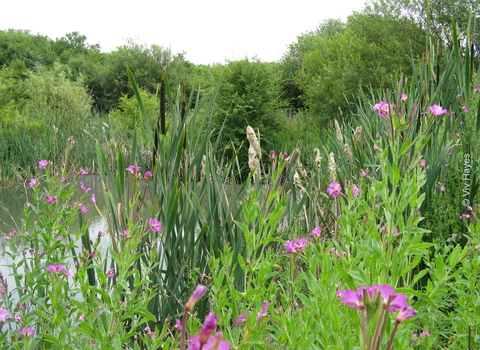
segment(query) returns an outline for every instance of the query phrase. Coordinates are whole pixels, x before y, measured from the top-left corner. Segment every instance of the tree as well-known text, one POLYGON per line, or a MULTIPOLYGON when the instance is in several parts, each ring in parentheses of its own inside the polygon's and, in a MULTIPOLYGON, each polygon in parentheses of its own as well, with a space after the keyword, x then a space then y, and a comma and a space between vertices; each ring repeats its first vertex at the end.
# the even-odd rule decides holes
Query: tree
MULTIPOLYGON (((437 0, 433 1, 415 0, 371 0, 365 10, 367 13, 380 14, 394 18, 406 18, 412 20, 419 26, 425 30, 436 40, 441 40, 446 43, 451 44, 451 36, 444 34, 452 30, 452 19, 453 17, 461 30, 466 30, 471 14, 475 21, 479 11, 479 0, 437 0)), ((478 20, 474 27, 475 31, 478 32, 480 26, 478 20)), ((475 37, 477 50, 479 46, 479 39, 475 37)))
MULTIPOLYGON (((256 58, 252 60, 247 59, 229 62, 224 69, 222 84, 216 102, 217 110, 214 120, 217 130, 224 124, 225 147, 228 155, 232 155, 234 151, 232 143, 237 150, 246 139, 246 127, 249 125, 260 134, 262 148, 268 152, 275 145, 276 134, 281 125, 275 111, 277 105, 280 89, 280 70, 278 64, 261 62, 256 58)), ((247 164, 248 147, 244 147, 239 157, 241 164, 247 164)))
POLYGON ((115 107, 122 96, 125 95, 132 96, 133 94, 127 74, 126 69, 127 64, 132 71, 139 87, 152 94, 156 93, 161 80, 164 64, 167 63, 167 69, 169 80, 171 85, 175 85, 179 84, 182 78, 188 75, 193 67, 193 65, 184 59, 184 54, 173 55, 170 49, 155 45, 148 46, 129 40, 128 44, 117 48, 118 49, 106 55, 104 69, 101 75, 101 85, 103 89, 105 98, 104 105, 109 108, 115 107))
POLYGON ((314 41, 316 37, 331 37, 341 32, 345 29, 345 23, 339 20, 334 19, 330 19, 322 22, 315 32, 307 32, 297 37, 297 42, 290 44, 287 52, 282 59, 282 84, 281 99, 286 102, 287 106, 291 110, 297 111, 305 107, 302 97, 304 93, 297 79, 298 74, 301 70, 304 55, 313 49, 314 41))
POLYGON ((358 13, 349 17, 345 29, 327 36, 317 36, 313 39, 311 50, 303 55, 302 68, 298 76, 298 81, 304 93, 305 104, 311 112, 319 116, 319 125, 339 114, 339 108, 344 112, 349 111, 351 107, 350 102, 354 102, 359 93, 370 88, 379 89, 391 86, 393 76, 397 77, 402 73, 409 76, 412 72, 412 57, 420 57, 425 51, 425 32, 410 20, 404 19, 398 20, 372 14, 362 14, 358 13))
POLYGON ((0 67, 8 64, 15 60, 23 60, 28 68, 32 68, 38 65, 51 65, 56 60, 57 56, 52 47, 52 42, 49 38, 44 36, 31 34, 30 31, 10 29, 6 31, 0 31, 0 67))

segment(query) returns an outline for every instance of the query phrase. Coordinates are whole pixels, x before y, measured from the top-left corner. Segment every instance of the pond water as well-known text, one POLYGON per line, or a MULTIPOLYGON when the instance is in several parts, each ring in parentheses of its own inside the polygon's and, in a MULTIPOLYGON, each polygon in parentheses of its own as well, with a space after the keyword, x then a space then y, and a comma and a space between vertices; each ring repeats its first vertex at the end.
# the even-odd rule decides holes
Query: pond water
MULTIPOLYGON (((27 202, 32 200, 27 194, 32 192, 27 183, 27 191, 24 187, 12 188, 0 188, 0 273, 8 278, 11 271, 6 265, 9 265, 17 259, 11 259, 8 253, 12 253, 17 257, 27 247, 22 247, 22 242, 16 241, 16 246, 15 251, 10 251, 10 243, 6 238, 14 229, 18 232, 22 232, 22 221, 24 208, 27 202)), ((88 209, 88 213, 86 214, 86 218, 90 224, 89 232, 92 240, 96 240, 99 231, 107 232, 107 226, 102 217, 91 203, 85 203, 88 209)), ((83 182, 86 187, 92 189, 91 193, 95 193, 98 208, 103 212, 105 209, 105 204, 100 176, 96 175, 87 175, 82 177, 78 180, 83 182)), ((109 240, 106 236, 101 245, 102 251, 106 252, 109 240)), ((78 221, 72 228, 72 231, 78 229, 78 221)), ((79 241, 78 246, 82 245, 79 241)))

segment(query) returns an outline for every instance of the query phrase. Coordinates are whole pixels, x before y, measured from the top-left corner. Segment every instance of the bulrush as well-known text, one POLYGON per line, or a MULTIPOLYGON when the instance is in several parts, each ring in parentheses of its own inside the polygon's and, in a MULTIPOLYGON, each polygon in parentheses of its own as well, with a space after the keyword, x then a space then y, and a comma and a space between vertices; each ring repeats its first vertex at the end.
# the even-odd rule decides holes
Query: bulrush
POLYGON ((257 174, 260 168, 260 164, 261 154, 260 144, 258 139, 256 136, 255 132, 251 126, 247 126, 246 130, 247 136, 249 143, 250 144, 248 153, 249 157, 249 168, 256 174, 257 174))

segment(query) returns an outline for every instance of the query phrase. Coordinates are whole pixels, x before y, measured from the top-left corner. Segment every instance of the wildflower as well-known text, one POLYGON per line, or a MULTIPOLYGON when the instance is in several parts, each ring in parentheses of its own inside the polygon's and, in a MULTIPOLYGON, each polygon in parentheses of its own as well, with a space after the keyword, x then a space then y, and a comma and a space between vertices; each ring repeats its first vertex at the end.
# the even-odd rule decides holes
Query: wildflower
POLYGON ((47 203, 56 203, 58 202, 58 198, 55 196, 51 196, 47 195, 43 197, 49 202, 47 203))
POLYGON ((32 178, 29 183, 29 185, 32 189, 33 188, 38 184, 38 182, 36 178, 32 178))
POLYGON ((287 240, 284 244, 287 253, 294 253, 296 251, 294 245, 294 244, 291 240, 287 240))
POLYGON ((145 179, 153 177, 153 175, 150 171, 146 171, 144 176, 145 178, 145 179))
POLYGON ((313 229, 311 233, 310 232, 310 236, 319 237, 321 235, 322 231, 322 227, 318 227, 314 229, 313 229))
POLYGON ((183 328, 180 320, 178 319, 176 319, 176 323, 174 327, 175 328, 179 329, 180 331, 184 329, 183 328))
POLYGON ((363 286, 357 291, 353 290, 347 290, 343 293, 343 297, 341 301, 341 302, 345 303, 350 307, 354 307, 359 311, 363 310, 365 309, 364 300, 363 301, 364 295, 364 290, 367 288, 363 286))
POLYGON ((109 278, 113 278, 115 277, 115 273, 114 268, 110 268, 112 269, 109 269, 106 275, 109 278))
POLYGON ((82 314, 82 316, 81 314, 78 320, 80 321, 84 321, 85 315, 86 314, 82 314))
POLYGON ((413 309, 411 306, 404 306, 398 314, 396 318, 396 322, 398 323, 402 323, 407 319, 412 317, 416 315, 418 312, 414 310, 413 309))
POLYGON ((96 198, 94 193, 93 192, 90 199, 92 203, 96 203, 96 198))
POLYGON ((273 161, 275 158, 275 151, 273 150, 270 151, 270 156, 273 161))
POLYGON ((87 193, 91 191, 91 188, 86 188, 82 182, 80 182, 80 187, 83 191, 87 192, 87 193))
POLYGON ((250 317, 249 316, 248 314, 244 312, 241 316, 237 318, 236 323, 235 321, 234 325, 238 325, 245 324, 246 322, 246 318, 250 317))
POLYGON ((353 189, 353 195, 354 197, 359 195, 360 191, 360 190, 357 185, 354 184, 352 185, 353 189))
POLYGON ((308 244, 308 240, 305 238, 299 238, 295 240, 296 251, 298 252, 302 252, 305 251, 306 245, 308 244))
POLYGON ((305 251, 306 245, 308 244, 308 240, 305 238, 299 238, 294 241, 288 240, 284 243, 284 245, 288 254, 292 253, 301 252, 305 251))
POLYGON ((382 301, 382 306, 385 308, 390 300, 389 312, 393 312, 395 310, 400 310, 407 306, 407 302, 405 294, 400 293, 395 293, 394 289, 389 285, 377 285, 369 288, 369 292, 371 292, 370 298, 374 298, 372 293, 380 293, 382 301))
POLYGON ((129 166, 124 170, 131 172, 132 174, 137 172, 140 171, 140 167, 135 165, 131 165, 129 166))
POLYGON ((467 210, 471 211, 474 209, 470 206, 467 206, 466 208, 467 210))
POLYGON ((367 175, 367 171, 363 170, 365 169, 360 169, 360 174, 362 177, 366 177, 367 175))
POLYGON ((439 116, 443 114, 448 112, 448 110, 444 109, 442 108, 444 107, 435 104, 435 105, 430 106, 429 108, 432 114, 436 116, 439 116))
POLYGON ((327 193, 333 197, 338 197, 336 196, 340 195, 342 189, 341 185, 337 182, 332 182, 334 183, 330 183, 329 187, 327 189, 327 193))
POLYGON ((264 303, 262 307, 261 312, 258 313, 257 318, 257 322, 260 318, 267 317, 267 310, 269 302, 266 300, 264 300, 264 303))
POLYGON ((192 311, 195 304, 205 293, 207 289, 208 288, 202 285, 197 285, 194 291, 187 302, 184 307, 185 307, 186 311, 192 311))
POLYGON ((384 117, 389 117, 390 113, 391 105, 388 104, 383 101, 381 101, 373 107, 374 112, 375 111, 378 111, 378 115, 384 117))
POLYGON ((98 237, 102 237, 106 235, 106 233, 102 231, 99 231, 98 233, 98 237))
POLYGON ((150 218, 148 222, 150 227, 150 230, 153 232, 160 232, 162 229, 162 223, 155 218, 150 218))
POLYGON ((421 338, 430 337, 431 335, 429 331, 422 331, 420 334, 420 336, 421 338))
POLYGON ((75 142, 75 138, 74 136, 70 136, 67 140, 67 143, 74 144, 75 142))
POLYGON ((4 285, 0 285, 0 296, 6 296, 7 292, 7 287, 4 285))
POLYGON ((459 94, 455 96, 457 97, 455 98, 458 98, 463 97, 461 96, 463 95, 459 94))
POLYGON ((17 322, 22 323, 22 321, 19 313, 17 312, 15 312, 15 316, 14 317, 17 322))
POLYGON ((88 208, 87 210, 86 206, 83 205, 79 207, 79 210, 84 214, 86 214, 88 212, 88 208))
POLYGON ((6 319, 9 315, 9 311, 5 308, 1 308, 0 311, 0 322, 6 322, 6 319))
POLYGON ((188 340, 190 344, 187 350, 229 350, 230 346, 228 342, 221 340, 223 334, 220 332, 218 332, 215 337, 211 337, 206 344, 201 344, 199 341, 199 335, 195 335, 188 340))
POLYGON ((66 275, 73 276, 73 272, 70 272, 72 271, 66 269, 63 265, 50 265, 45 269, 48 271, 53 273, 57 275, 61 272, 62 272, 66 275))
POLYGON ((464 113, 468 113, 469 111, 469 110, 467 106, 463 106, 462 109, 464 113))
POLYGON ((403 93, 401 95, 401 101, 404 102, 407 100, 408 96, 407 94, 403 93))
POLYGON ((476 87, 476 89, 475 87, 473 91, 475 92, 479 92, 480 91, 480 87, 476 87))
POLYGON ((33 338, 35 335, 35 330, 33 328, 27 327, 25 328, 21 328, 20 331, 20 335, 22 339, 25 338, 33 338))
POLYGON ((40 160, 38 163, 38 168, 41 169, 46 169, 47 165, 48 167, 49 162, 46 160, 40 160))
POLYGON ((213 311, 206 316, 204 325, 200 328, 199 341, 202 344, 206 344, 215 330, 217 323, 218 318, 213 311))
POLYGON ((80 174, 84 175, 88 175, 89 173, 87 171, 82 168, 80 168, 80 171, 79 169, 80 174))
POLYGON ((67 179, 62 177, 61 179, 61 183, 66 184, 67 183, 67 179))

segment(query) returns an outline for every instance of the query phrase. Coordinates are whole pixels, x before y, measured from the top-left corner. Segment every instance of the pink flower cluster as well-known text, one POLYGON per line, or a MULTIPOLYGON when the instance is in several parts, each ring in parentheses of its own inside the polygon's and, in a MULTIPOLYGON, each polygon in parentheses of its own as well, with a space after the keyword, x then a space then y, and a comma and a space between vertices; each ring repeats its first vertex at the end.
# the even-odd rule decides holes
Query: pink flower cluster
MULTIPOLYGON (((335 198, 342 194, 342 189, 341 185, 337 182, 332 182, 334 183, 330 183, 328 188, 327 189, 327 193, 333 197, 335 198)), ((359 195, 360 191, 359 187, 357 185, 353 184, 350 188, 354 191, 352 193, 353 197, 355 197, 359 195)), ((347 194, 349 192, 345 191, 346 195, 347 194)))
POLYGON ((61 274, 59 273, 64 273, 64 275, 70 276, 74 276, 74 274, 71 270, 67 270, 63 265, 49 265, 46 269, 46 270, 55 274, 56 275, 61 274))
POLYGON ((307 244, 308 244, 308 240, 305 238, 298 238, 294 241, 288 240, 284 243, 284 245, 288 254, 295 253, 299 253, 304 252, 307 244))
POLYGON ((396 310, 400 310, 396 318, 397 323, 401 323, 407 319, 416 315, 417 312, 410 307, 407 302, 406 297, 403 293, 395 293, 394 289, 389 285, 377 285, 369 287, 362 286, 357 290, 347 290, 345 291, 341 290, 337 291, 337 295, 341 295, 342 297, 341 301, 351 307, 355 307, 358 311, 362 311, 366 309, 367 305, 374 303, 379 300, 382 308, 386 309, 390 312, 394 312, 396 310))

